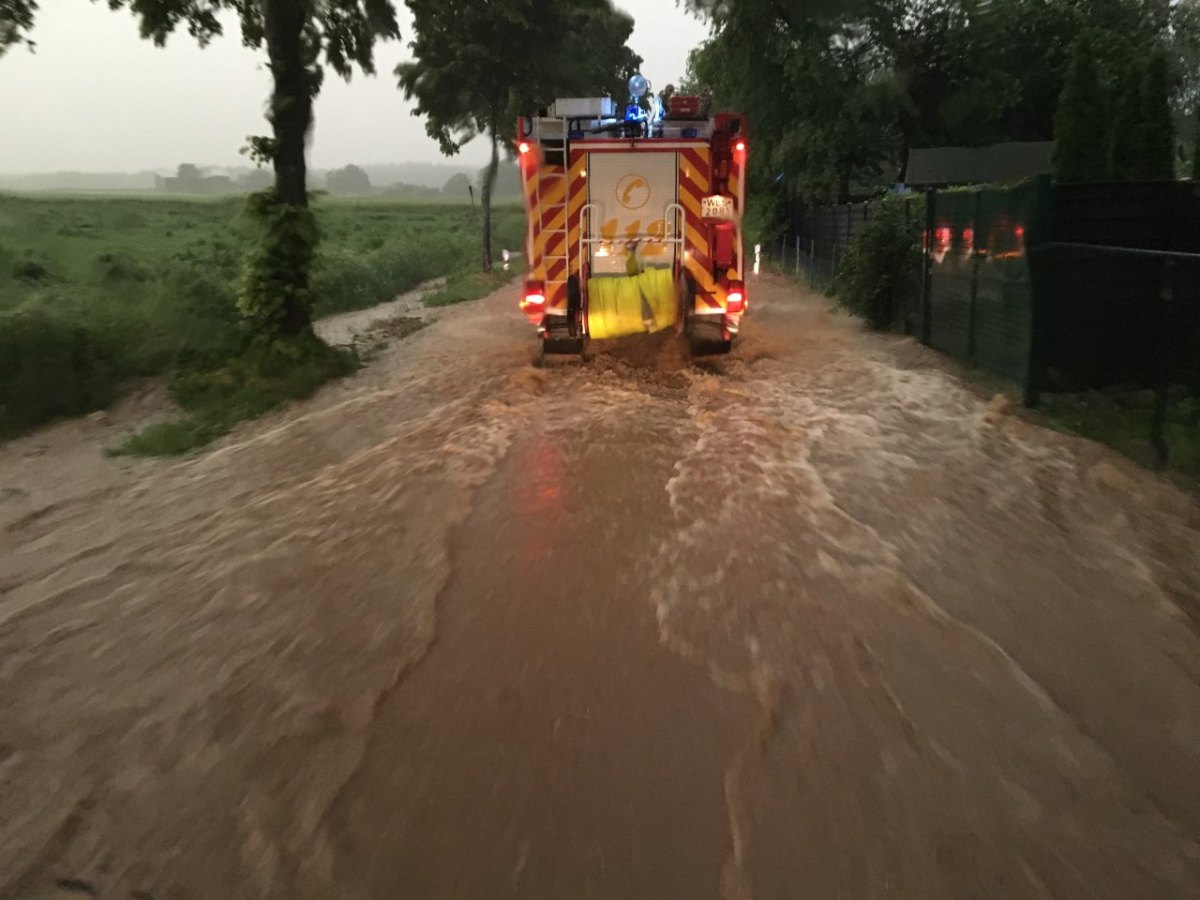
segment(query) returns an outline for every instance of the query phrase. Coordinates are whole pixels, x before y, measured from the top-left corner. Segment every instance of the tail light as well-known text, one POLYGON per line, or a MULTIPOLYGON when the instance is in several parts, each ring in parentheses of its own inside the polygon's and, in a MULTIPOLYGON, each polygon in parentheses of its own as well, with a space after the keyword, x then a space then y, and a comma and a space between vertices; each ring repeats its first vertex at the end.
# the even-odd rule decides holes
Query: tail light
POLYGON ((743 313, 746 307, 744 285, 740 282, 732 282, 729 287, 726 300, 726 312, 730 314, 738 314, 743 313))
POLYGON ((526 282, 524 292, 519 306, 533 324, 540 325, 544 316, 545 300, 544 285, 539 282, 526 282))

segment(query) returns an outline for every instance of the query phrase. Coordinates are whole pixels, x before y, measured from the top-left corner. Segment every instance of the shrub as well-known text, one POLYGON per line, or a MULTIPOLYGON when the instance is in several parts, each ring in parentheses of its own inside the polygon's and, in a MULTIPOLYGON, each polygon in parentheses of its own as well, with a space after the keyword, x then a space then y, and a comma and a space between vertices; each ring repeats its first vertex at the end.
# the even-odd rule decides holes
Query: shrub
POLYGON ((29 282, 37 282, 49 278, 50 273, 46 266, 37 260, 26 258, 15 263, 12 268, 13 278, 29 282))
POLYGON ((239 422, 262 414, 286 402, 307 397, 328 380, 352 373, 358 366, 358 359, 349 352, 329 347, 312 336, 249 345, 243 354, 212 368, 196 367, 178 371, 170 385, 171 396, 189 413, 185 417, 149 427, 125 442, 115 453, 133 455, 178 455, 200 447, 226 434, 239 422))
POLYGON ((111 348, 105 345, 94 332, 67 317, 54 314, 39 307, 27 307, 0 313, 0 436, 10 436, 52 417, 82 413, 101 408, 113 399, 119 370, 111 348))
POLYGON ((465 262, 464 248, 442 239, 415 238, 404 241, 402 246, 387 245, 367 253, 356 253, 350 250, 325 251, 319 255, 313 279, 313 290, 316 297, 315 311, 318 316, 338 312, 359 309, 389 300, 423 282, 462 268, 465 262))
POLYGON ((96 269, 100 281, 117 284, 129 282, 135 282, 140 283, 148 281, 151 273, 147 267, 126 254, 110 252, 105 252, 98 255, 96 259, 96 269))
POLYGON ((895 199, 886 199, 871 205, 868 219, 851 241, 834 277, 833 293, 845 308, 866 320, 870 327, 881 330, 891 327, 897 320, 905 300, 917 284, 920 269, 919 226, 921 215, 919 208, 910 208, 906 213, 905 204, 917 202, 895 199))
POLYGON ((160 301, 167 311, 168 331, 174 342, 171 348, 171 362, 177 365, 211 365, 236 355, 241 351, 245 338, 232 279, 218 270, 199 264, 173 266, 169 269, 160 290, 160 301))

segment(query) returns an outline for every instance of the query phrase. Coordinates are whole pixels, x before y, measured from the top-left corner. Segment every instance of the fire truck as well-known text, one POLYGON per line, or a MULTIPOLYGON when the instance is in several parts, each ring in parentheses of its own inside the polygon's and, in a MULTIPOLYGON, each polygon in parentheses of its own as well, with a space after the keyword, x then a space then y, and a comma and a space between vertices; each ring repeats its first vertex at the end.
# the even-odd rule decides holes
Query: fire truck
POLYGON ((560 98, 537 116, 519 117, 516 149, 527 216, 526 275, 519 306, 536 328, 546 353, 583 353, 588 341, 675 329, 686 334, 695 353, 729 352, 747 308, 742 230, 747 152, 746 116, 730 113, 709 114, 707 98, 685 94, 658 98, 639 74, 630 79, 630 103, 621 110, 611 98, 560 98))

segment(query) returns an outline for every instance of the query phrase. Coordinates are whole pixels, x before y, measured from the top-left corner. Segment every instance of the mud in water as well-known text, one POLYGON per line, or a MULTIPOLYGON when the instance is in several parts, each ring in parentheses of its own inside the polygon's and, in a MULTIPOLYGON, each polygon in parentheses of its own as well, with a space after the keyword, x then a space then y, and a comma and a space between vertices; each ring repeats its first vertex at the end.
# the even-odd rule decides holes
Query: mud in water
POLYGON ((0 897, 309 898, 673 897, 1182 898, 1200 894, 1200 652, 1193 618, 1200 605, 1200 517, 1195 500, 1094 445, 1041 430, 905 338, 872 336, 789 283, 764 277, 733 355, 692 360, 673 333, 594 346, 585 359, 538 360, 509 292, 448 311, 351 380, 243 430, 200 459, 120 470, 87 432, 29 458, 27 444, 0 447, 0 595, 0 897))

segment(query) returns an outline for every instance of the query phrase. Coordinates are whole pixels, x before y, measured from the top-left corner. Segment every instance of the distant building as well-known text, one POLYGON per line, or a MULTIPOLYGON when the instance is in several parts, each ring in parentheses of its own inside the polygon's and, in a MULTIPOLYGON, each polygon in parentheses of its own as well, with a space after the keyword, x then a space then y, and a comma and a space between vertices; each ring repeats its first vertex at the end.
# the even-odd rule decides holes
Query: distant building
POLYGON ((975 148, 945 147, 910 150, 904 183, 913 188, 945 187, 978 184, 1004 184, 1052 173, 1053 141, 1041 142, 1010 142, 975 148))

